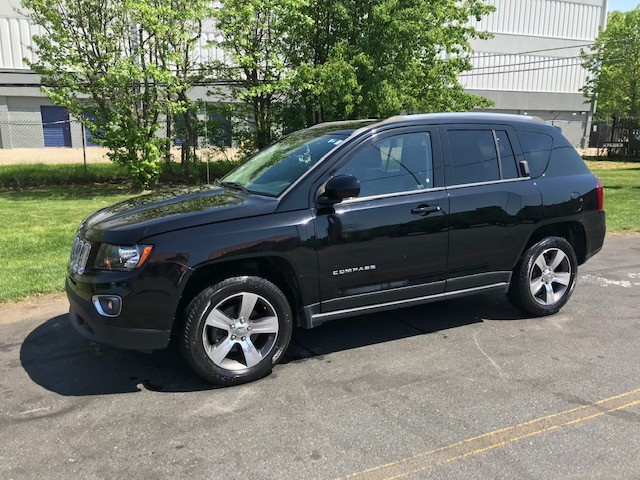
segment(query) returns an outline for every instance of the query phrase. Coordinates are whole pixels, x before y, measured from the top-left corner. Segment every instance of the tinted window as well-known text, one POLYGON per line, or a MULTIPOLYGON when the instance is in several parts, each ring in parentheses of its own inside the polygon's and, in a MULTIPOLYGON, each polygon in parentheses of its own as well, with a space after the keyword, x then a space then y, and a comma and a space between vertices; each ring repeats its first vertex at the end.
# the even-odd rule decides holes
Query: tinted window
POLYGON ((393 136, 371 144, 360 151, 335 173, 335 175, 347 174, 355 176, 360 182, 361 188, 360 197, 402 192, 433 187, 433 163, 430 133, 420 132, 393 136))
POLYGON ((453 170, 453 181, 448 181, 449 185, 454 185, 492 181, 500 179, 497 154, 492 130, 456 130, 447 132, 452 156, 453 170))
POLYGON ((574 147, 570 146, 571 147, 565 147, 553 149, 550 159, 549 165, 546 171, 546 176, 561 176, 585 174, 590 173, 590 171, 574 147))
POLYGON ((524 156, 529 165, 530 173, 530 177, 535 178, 541 176, 546 169, 548 163, 553 141, 551 137, 545 134, 518 131, 518 137, 523 150, 524 156))
POLYGON ((514 154, 509 138, 506 131, 500 131, 496 130, 495 133, 498 147, 500 155, 500 159, 502 168, 502 178, 505 179, 517 178, 519 177, 514 154))

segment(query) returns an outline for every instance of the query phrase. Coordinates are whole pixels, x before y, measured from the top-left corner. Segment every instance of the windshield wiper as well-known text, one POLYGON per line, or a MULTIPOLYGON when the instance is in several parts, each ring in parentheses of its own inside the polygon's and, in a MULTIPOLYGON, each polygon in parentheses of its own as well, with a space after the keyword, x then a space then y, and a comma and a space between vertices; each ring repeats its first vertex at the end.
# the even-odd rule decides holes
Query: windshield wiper
POLYGON ((241 191, 245 194, 249 195, 249 192, 245 186, 238 182, 221 181, 217 181, 219 185, 241 191))

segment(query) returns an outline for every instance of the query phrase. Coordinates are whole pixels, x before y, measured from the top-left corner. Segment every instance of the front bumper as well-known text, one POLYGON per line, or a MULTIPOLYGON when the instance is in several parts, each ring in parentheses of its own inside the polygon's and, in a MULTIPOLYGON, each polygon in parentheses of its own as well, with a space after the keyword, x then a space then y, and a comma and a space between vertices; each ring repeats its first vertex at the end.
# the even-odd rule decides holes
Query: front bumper
POLYGON ((67 278, 66 283, 66 291, 70 306, 69 316, 72 326, 83 336, 92 341, 124 349, 137 350, 154 350, 166 348, 170 340, 171 329, 136 328, 123 325, 127 320, 121 316, 116 319, 102 316, 96 310, 91 301, 91 296, 84 291, 81 285, 67 278))

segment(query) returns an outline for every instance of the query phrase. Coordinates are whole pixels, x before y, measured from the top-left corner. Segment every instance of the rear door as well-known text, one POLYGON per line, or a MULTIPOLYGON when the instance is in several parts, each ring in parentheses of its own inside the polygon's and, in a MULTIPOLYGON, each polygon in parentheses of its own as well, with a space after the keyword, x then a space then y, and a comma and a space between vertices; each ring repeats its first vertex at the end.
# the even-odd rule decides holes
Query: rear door
POLYGON ((446 291, 455 291, 508 282, 512 271, 515 266, 530 235, 542 219, 542 204, 540 192, 531 179, 520 174, 518 164, 522 155, 513 129, 506 125, 452 125, 441 127, 445 157, 445 180, 450 199, 449 267, 446 291))
POLYGON ((335 175, 352 175, 359 179, 361 186, 360 195, 327 209, 317 209, 315 228, 318 244, 318 260, 320 280, 321 312, 329 312, 441 293, 444 291, 447 260, 447 226, 448 196, 443 184, 442 160, 438 129, 434 127, 409 127, 396 129, 377 135, 367 140, 344 158, 319 181, 323 183, 335 175))

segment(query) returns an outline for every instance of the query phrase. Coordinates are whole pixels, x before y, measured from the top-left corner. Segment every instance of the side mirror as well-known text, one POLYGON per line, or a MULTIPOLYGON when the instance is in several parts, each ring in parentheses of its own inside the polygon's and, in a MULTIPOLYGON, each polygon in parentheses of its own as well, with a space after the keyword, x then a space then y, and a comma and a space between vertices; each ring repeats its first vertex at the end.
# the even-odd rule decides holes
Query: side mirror
POLYGON ((350 175, 340 175, 330 179, 325 186, 324 192, 318 199, 318 204, 322 206, 330 206, 341 202, 347 198, 357 197, 360 192, 360 184, 357 178, 350 175))
POLYGON ((519 162, 520 172, 520 174, 525 177, 529 177, 530 175, 530 171, 528 163, 525 159, 519 162))

